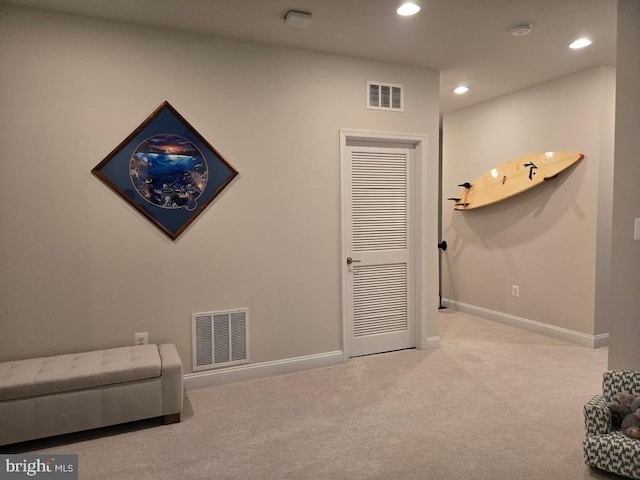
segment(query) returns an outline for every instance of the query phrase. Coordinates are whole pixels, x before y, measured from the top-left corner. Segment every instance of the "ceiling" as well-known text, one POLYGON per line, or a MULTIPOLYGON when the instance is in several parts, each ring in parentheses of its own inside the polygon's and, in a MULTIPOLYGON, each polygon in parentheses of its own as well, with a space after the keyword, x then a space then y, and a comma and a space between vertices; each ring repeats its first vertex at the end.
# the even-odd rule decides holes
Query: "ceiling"
POLYGON ((615 65, 616 21, 616 0, 424 0, 421 12, 411 18, 396 15, 397 0, 0 0, 0 4, 40 8, 125 22, 176 29, 255 42, 287 46, 390 62, 433 68, 441 72, 441 112, 447 113, 597 65, 615 65), (284 14, 291 9, 312 13, 312 23, 305 30, 284 25, 284 14), (510 26, 524 21, 533 22, 533 31, 527 36, 515 37, 510 34, 510 26), (568 43, 581 36, 588 36, 594 44, 582 50, 569 50, 568 43), (454 95, 451 90, 460 83, 468 84, 470 92, 462 96, 454 95))

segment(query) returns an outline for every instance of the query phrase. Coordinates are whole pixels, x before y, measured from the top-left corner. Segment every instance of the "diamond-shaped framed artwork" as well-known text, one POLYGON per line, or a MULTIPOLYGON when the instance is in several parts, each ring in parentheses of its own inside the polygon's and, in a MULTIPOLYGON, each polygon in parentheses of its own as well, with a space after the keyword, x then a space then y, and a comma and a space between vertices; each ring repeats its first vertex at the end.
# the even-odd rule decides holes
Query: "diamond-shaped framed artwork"
POLYGON ((135 208, 173 240, 177 239, 185 230, 224 189, 238 173, 209 142, 192 127, 166 100, 102 161, 92 169, 92 173, 128 203, 135 208))

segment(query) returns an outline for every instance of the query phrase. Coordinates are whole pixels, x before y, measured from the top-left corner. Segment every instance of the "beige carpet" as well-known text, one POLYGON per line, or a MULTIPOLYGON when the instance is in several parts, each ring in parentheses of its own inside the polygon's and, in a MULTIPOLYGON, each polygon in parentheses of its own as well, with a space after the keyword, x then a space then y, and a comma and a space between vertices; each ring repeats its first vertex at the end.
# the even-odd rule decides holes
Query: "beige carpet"
POLYGON ((583 423, 582 406, 600 387, 602 373, 606 368, 607 350, 586 348, 460 313, 440 312, 442 348, 434 351, 409 350, 353 359, 343 365, 187 392, 185 416, 180 424, 161 426, 148 422, 24 444, 20 451, 79 454, 80 479, 212 479, 217 480, 278 479, 348 480, 439 479, 561 479, 619 478, 588 468, 582 460, 583 423))

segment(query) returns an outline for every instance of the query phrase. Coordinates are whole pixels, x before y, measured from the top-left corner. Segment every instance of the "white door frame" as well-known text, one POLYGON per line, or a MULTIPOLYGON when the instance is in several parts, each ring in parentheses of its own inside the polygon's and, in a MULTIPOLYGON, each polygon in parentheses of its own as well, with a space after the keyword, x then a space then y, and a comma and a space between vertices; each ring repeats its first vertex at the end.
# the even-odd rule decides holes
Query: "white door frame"
POLYGON ((439 303, 438 296, 438 217, 437 213, 438 199, 438 166, 437 157, 428 163, 428 150, 427 135, 384 132, 364 130, 340 129, 341 199, 341 267, 343 331, 343 347, 345 362, 349 359, 348 345, 349 345, 347 320, 349 315, 347 310, 345 272, 347 238, 346 237, 345 214, 347 191, 348 185, 344 183, 345 175, 342 169, 346 162, 348 145, 378 144, 411 146, 414 150, 415 166, 413 178, 410 179, 416 206, 413 217, 414 233, 413 244, 415 248, 414 282, 415 290, 414 301, 416 340, 416 349, 432 349, 440 347, 440 338, 438 334, 438 320, 437 315, 439 303))

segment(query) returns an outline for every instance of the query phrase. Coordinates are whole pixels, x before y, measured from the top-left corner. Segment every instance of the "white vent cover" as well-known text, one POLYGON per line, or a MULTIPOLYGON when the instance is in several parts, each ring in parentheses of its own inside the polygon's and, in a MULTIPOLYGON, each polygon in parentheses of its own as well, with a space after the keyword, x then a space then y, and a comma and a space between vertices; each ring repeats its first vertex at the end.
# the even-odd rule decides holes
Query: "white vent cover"
POLYGON ((381 110, 404 111, 404 90, 402 85, 368 81, 367 84, 367 108, 381 110))
POLYGON ((247 363, 247 343, 248 309, 237 309, 227 311, 196 313, 192 314, 192 336, 193 370, 196 371, 247 363))

